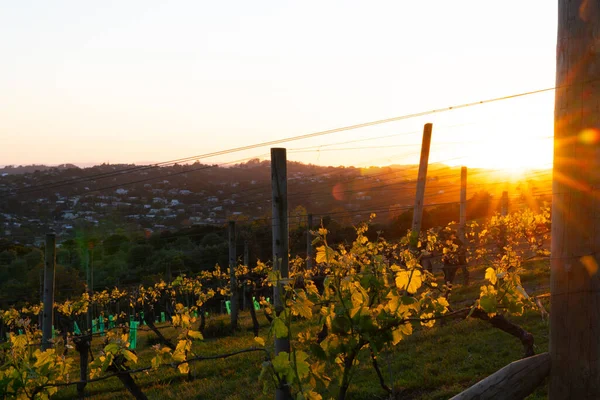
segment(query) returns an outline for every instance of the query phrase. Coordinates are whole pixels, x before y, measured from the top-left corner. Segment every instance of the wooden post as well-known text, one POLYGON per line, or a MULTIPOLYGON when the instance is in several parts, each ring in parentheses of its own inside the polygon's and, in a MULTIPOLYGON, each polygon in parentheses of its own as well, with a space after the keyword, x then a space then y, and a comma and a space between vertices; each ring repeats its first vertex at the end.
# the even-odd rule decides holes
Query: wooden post
POLYGON ((45 350, 51 347, 53 319, 54 290, 55 276, 56 250, 56 236, 53 232, 46 235, 44 282, 43 312, 42 335, 42 350, 45 350))
POLYGON ((85 399, 85 388, 87 384, 86 382, 89 378, 88 369, 88 363, 90 351, 92 337, 89 335, 85 335, 83 336, 75 336, 73 340, 75 347, 79 354, 80 362, 80 380, 81 382, 77 384, 77 391, 79 399, 85 399))
POLYGON ((90 264, 90 289, 92 293, 92 296, 94 293, 94 272, 93 261, 94 263, 93 243, 89 242, 88 245, 88 249, 90 264))
POLYGON ((249 242, 246 238, 246 240, 244 240, 244 250, 243 261, 244 265, 248 267, 249 265, 249 242))
POLYGON ((307 246, 306 269, 309 270, 313 269, 312 268, 313 262, 313 252, 312 241, 313 239, 311 233, 310 233, 313 228, 313 218, 312 214, 308 214, 307 217, 307 228, 306 232, 307 240, 306 244, 307 246))
POLYGON ((459 235, 461 240, 465 239, 466 212, 467 185, 467 167, 462 165, 461 170, 461 175, 460 198, 460 204, 459 227, 459 235))
POLYGON ((431 141, 432 127, 432 123, 428 123, 424 126, 418 176, 416 196, 414 209, 410 243, 412 248, 416 249, 421 228, 423 210, 424 206, 424 198, 426 182, 430 145, 431 141))
MULTIPOLYGON (((272 230, 273 260, 274 270, 280 274, 282 280, 288 279, 288 253, 289 247, 287 189, 287 173, 286 148, 271 148, 271 154, 272 201, 272 221, 273 225, 272 230)), ((280 315, 283 309, 283 297, 284 291, 281 283, 274 285, 274 303, 276 315, 280 315)), ((289 338, 275 338, 275 356, 281 352, 290 352, 289 338)), ((289 389, 283 381, 280 386, 276 389, 276 400, 282 400, 291 398, 289 389)))
POLYGON ((508 193, 507 191, 503 191, 502 193, 501 202, 501 215, 503 216, 507 216, 508 214, 508 205, 509 207, 508 200, 508 193))
MULTIPOLYGON (((244 248, 243 263, 248 269, 249 271, 249 243, 248 239, 244 239, 244 248)), ((245 281, 243 284, 243 310, 247 310, 248 305, 246 293, 248 289, 246 286, 245 281)), ((250 306, 253 307, 253 304, 250 306)))
MULTIPOLYGON (((90 294, 91 292, 90 298, 92 298, 94 294, 94 272, 93 261, 94 263, 93 254, 93 243, 89 242, 87 243, 88 249, 88 254, 90 274, 90 294)), ((98 312, 97 307, 96 305, 91 305, 90 307, 92 312, 91 313, 91 318, 94 319, 96 318, 96 314, 94 311, 98 312)))
MULTIPOLYGON (((86 275, 87 292, 91 300, 92 294, 93 296, 92 288, 90 268, 90 256, 89 251, 86 247, 85 251, 86 275)), ((92 312, 93 306, 91 303, 88 307, 86 318, 87 326, 87 330, 92 333, 92 323, 93 317, 92 312)))
POLYGON ((457 395, 450 400, 502 400, 523 399, 533 392, 544 380, 550 372, 550 355, 546 353, 522 359, 511 363, 457 395))
POLYGON ((233 332, 237 329, 238 317, 238 295, 237 280, 235 275, 235 271, 237 263, 236 250, 236 236, 235 221, 229 221, 228 225, 229 243, 229 265, 230 279, 231 301, 231 328, 233 332))
POLYGON ((168 260, 166 263, 166 281, 169 283, 173 282, 172 281, 172 268, 171 260, 168 260))
POLYGON ((600 395, 600 273, 598 266, 600 250, 600 215, 599 211, 600 165, 600 63, 599 43, 600 39, 600 2, 596 0, 559 0, 555 106, 555 121, 552 211, 550 349, 552 364, 549 392, 549 399, 599 399, 600 395))
MULTIPOLYGON (((39 279, 40 286, 39 291, 40 291, 39 296, 39 302, 43 304, 44 300, 44 270, 40 270, 39 279)), ((40 330, 42 330, 43 322, 43 312, 39 312, 38 317, 38 325, 40 330)))

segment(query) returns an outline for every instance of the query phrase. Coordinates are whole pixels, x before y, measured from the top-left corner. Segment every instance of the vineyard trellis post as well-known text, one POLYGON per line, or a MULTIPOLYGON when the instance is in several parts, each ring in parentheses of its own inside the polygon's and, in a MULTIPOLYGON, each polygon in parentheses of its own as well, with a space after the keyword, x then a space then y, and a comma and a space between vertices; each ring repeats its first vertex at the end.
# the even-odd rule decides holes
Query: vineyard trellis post
MULTIPOLYGON (((86 247, 84 251, 85 253, 85 263, 86 277, 87 291, 91 299, 93 294, 92 287, 91 277, 90 262, 90 256, 89 249, 86 247)), ((92 333, 92 325, 93 315, 92 313, 93 307, 91 304, 88 308, 86 315, 87 329, 92 333)))
MULTIPOLYGON (((271 172, 272 194, 272 235, 273 257, 273 267, 276 272, 279 272, 281 279, 285 281, 288 277, 288 267, 289 237, 287 191, 287 160, 285 148, 271 148, 271 172)), ((283 302, 284 291, 281 281, 274 285, 274 304, 276 315, 279 315, 283 310, 284 303, 283 302)), ((275 356, 281 352, 290 352, 289 338, 275 338, 275 356)), ((290 398, 289 390, 286 390, 285 382, 282 382, 276 390, 276 400, 282 400, 290 398)))
POLYGON ((231 328, 233 332, 237 329, 238 317, 238 294, 237 281, 235 273, 237 263, 236 248, 236 226, 235 221, 230 220, 228 224, 229 253, 229 262, 230 284, 231 295, 230 300, 231 304, 230 305, 231 328))
POLYGON ((44 289, 43 306, 42 340, 42 349, 45 350, 51 347, 53 320, 54 291, 55 275, 56 253, 56 235, 53 233, 47 233, 45 240, 44 289))
POLYGON ((459 225, 459 234, 461 241, 465 239, 466 212, 467 185, 467 169, 466 165, 461 167, 460 198, 459 225))
POLYGON ((418 174, 417 183, 417 188, 413 216, 410 245, 414 250, 417 246, 418 240, 421 228, 423 210, 424 206, 424 198, 427 175, 428 163, 432 131, 432 124, 427 122, 424 126, 418 174))
POLYGON ((249 267, 249 241, 250 240, 246 239, 244 241, 244 247, 243 262, 245 266, 249 267))
POLYGON ((598 268, 598 255, 600 251, 600 217, 599 208, 600 168, 600 55, 598 44, 600 40, 600 0, 559 0, 556 71, 552 216, 550 344, 551 364, 549 395, 550 400, 567 399, 600 399, 600 272, 598 268))
MULTIPOLYGON (((250 269, 249 264, 249 241, 247 237, 247 235, 244 239, 243 265, 247 267, 246 268, 250 269)), ((242 297, 243 309, 244 310, 248 310, 248 305, 246 293, 248 290, 246 283, 245 282, 241 285, 243 286, 242 292, 243 291, 242 297)), ((250 306, 253 307, 253 305, 250 306)))
POLYGON ((306 269, 311 271, 312 267, 312 259, 313 255, 312 238, 311 231, 313 228, 313 215, 309 213, 307 216, 306 243, 307 247, 306 252, 307 250, 306 263, 306 269))
POLYGON ((508 214, 509 205, 508 196, 508 191, 504 191, 502 192, 501 201, 501 215, 503 216, 507 216, 508 214))
MULTIPOLYGON (((39 278, 40 286, 39 292, 40 303, 44 303, 44 273, 45 267, 44 270, 40 270, 39 278)), ((38 313, 38 321, 39 329, 42 330, 43 328, 43 312, 38 313)))

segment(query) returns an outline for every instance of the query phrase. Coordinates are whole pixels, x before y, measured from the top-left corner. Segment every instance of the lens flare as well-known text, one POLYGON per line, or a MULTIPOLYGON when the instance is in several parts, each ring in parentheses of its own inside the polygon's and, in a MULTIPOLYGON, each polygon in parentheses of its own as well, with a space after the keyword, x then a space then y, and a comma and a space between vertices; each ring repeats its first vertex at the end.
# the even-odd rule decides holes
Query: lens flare
POLYGON ((600 130, 593 128, 588 128, 580 132, 578 136, 578 140, 582 143, 591 145, 594 144, 598 143, 600 140, 600 130))
POLYGON ((580 258, 581 263, 584 265, 590 277, 596 274, 598 270, 598 265, 594 257, 592 256, 584 256, 580 258))
POLYGON ((344 189, 342 184, 340 183, 336 183, 332 189, 332 195, 335 199, 339 201, 344 200, 344 189))

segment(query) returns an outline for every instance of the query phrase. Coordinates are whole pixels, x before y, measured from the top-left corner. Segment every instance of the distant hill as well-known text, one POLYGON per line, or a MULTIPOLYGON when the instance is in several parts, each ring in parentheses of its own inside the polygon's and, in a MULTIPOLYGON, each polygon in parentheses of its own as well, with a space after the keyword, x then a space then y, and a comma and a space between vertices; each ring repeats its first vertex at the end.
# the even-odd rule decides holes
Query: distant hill
POLYGON ((73 164, 61 164, 57 166, 49 166, 41 164, 33 164, 31 165, 18 165, 20 166, 8 165, 0 168, 0 176, 5 175, 15 175, 22 174, 33 173, 37 171, 45 171, 53 169, 62 170, 74 168, 79 168, 73 164))
MULTIPOLYGON (((51 229, 63 238, 70 237, 85 227, 93 227, 109 233, 121 228, 136 232, 174 231, 196 225, 223 225, 230 219, 267 220, 271 215, 271 173, 269 160, 254 160, 226 167, 198 163, 160 167, 141 166, 133 164, 104 164, 84 169, 70 163, 57 166, 34 165, 26 166, 8 166, 0 169, 0 197, 5 196, 0 203, 0 236, 26 243, 36 243, 51 229)), ((329 215, 345 227, 368 219, 371 213, 377 213, 376 222, 388 223, 402 217, 404 222, 396 225, 400 231, 411 217, 405 215, 414 204, 418 165, 398 165, 364 168, 321 166, 288 161, 288 197, 291 223, 298 224, 303 220, 300 215, 307 212, 319 217, 329 215)), ((531 172, 524 177, 512 177, 501 172, 481 169, 468 169, 467 198, 475 201, 468 211, 471 217, 489 215, 498 210, 498 202, 502 192, 507 190, 513 207, 532 206, 550 198, 551 170, 531 172)), ((434 163, 429 166, 424 203, 429 206, 431 225, 457 220, 460 185, 460 167, 434 163)))

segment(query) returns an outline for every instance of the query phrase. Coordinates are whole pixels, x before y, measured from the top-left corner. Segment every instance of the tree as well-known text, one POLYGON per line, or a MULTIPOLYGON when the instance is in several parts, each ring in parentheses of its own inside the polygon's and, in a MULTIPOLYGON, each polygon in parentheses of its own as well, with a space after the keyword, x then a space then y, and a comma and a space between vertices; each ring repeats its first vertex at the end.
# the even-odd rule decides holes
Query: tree
POLYGON ((11 264, 15 259, 16 261, 16 254, 14 251, 10 250, 6 250, 0 253, 0 265, 7 265, 11 264))
POLYGON ((137 269, 142 269, 147 266, 150 261, 152 255, 153 249, 150 245, 145 244, 143 245, 136 245, 131 247, 128 252, 127 261, 130 267, 137 269))
POLYGON ((555 124, 553 182, 551 285, 551 328, 550 332, 551 376, 549 395, 550 400, 565 399, 600 399, 600 304, 600 277, 598 269, 598 255, 600 251, 600 214, 598 210, 598 188, 600 184, 600 122, 598 114, 600 103, 600 56, 598 44, 600 40, 600 0, 559 0, 555 109, 555 124))
POLYGON ((203 246, 211 246, 220 245, 227 242, 226 241, 222 236, 221 236, 216 233, 209 233, 203 237, 200 244, 203 246))
POLYGON ((59 253, 57 256, 58 260, 61 264, 75 267, 80 266, 82 258, 80 252, 79 246, 77 242, 73 239, 69 239, 61 243, 59 253))
POLYGON ((104 255, 113 255, 119 251, 124 243, 128 243, 129 241, 127 237, 123 235, 117 234, 113 234, 105 239, 103 242, 104 255))
POLYGON ((38 249, 32 249, 32 251, 26 255, 24 257, 25 260, 29 269, 32 269, 38 266, 43 262, 44 258, 44 256, 42 252, 38 249))

